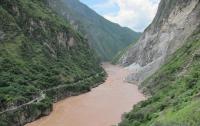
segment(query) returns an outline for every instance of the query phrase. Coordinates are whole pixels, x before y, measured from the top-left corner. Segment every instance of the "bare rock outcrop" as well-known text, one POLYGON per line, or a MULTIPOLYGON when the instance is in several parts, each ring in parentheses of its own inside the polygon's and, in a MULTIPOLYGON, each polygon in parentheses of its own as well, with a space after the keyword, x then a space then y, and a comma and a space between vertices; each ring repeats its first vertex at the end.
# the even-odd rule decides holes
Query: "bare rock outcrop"
POLYGON ((144 32, 137 43, 128 50, 120 59, 119 63, 133 70, 135 73, 126 78, 129 81, 137 80, 135 81, 142 81, 151 75, 160 68, 160 66, 166 62, 167 58, 171 55, 185 43, 187 39, 196 29, 200 24, 200 0, 161 0, 159 6, 158 11, 153 21, 150 25, 144 32))
POLYGON ((5 33, 4 35, 3 31, 0 31, 0 41, 4 39, 5 33))

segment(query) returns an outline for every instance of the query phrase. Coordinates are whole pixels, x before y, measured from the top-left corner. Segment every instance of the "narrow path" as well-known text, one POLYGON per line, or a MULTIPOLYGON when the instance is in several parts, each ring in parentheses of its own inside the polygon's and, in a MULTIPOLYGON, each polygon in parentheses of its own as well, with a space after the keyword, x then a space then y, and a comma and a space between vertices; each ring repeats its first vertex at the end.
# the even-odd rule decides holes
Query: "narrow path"
MULTIPOLYGON (((64 85, 60 85, 55 87, 49 88, 45 90, 40 91, 40 92, 39 96, 33 99, 32 100, 27 102, 27 103, 22 104, 18 106, 13 106, 9 108, 8 108, 5 110, 0 112, 0 114, 4 114, 4 113, 13 111, 21 108, 27 105, 33 104, 33 103, 42 101, 42 100, 46 98, 46 94, 44 92, 57 89, 67 87, 65 86, 69 86, 65 84, 64 85)), ((81 83, 79 82, 83 81, 85 80, 80 80, 80 81, 73 83, 74 84, 81 83)), ((87 79, 91 78, 92 77, 88 77, 87 79)))
POLYGON ((71 97, 57 103, 54 106, 53 112, 48 116, 40 119, 32 123, 26 125, 29 126, 108 126, 115 125, 121 121, 121 115, 126 112, 129 112, 132 108, 132 106, 140 101, 146 98, 141 94, 136 85, 131 84, 124 82, 124 78, 130 73, 128 71, 118 66, 114 66, 110 64, 103 64, 104 67, 108 74, 108 78, 107 78, 106 82, 96 88, 94 88, 91 92, 77 96, 71 97))
POLYGON ((39 96, 28 102, 24 104, 18 106, 14 106, 5 110, 0 112, 0 114, 6 113, 7 112, 16 110, 21 108, 27 105, 29 105, 33 103, 43 101, 41 100, 45 99, 46 95, 42 92, 44 91, 42 91, 39 96))

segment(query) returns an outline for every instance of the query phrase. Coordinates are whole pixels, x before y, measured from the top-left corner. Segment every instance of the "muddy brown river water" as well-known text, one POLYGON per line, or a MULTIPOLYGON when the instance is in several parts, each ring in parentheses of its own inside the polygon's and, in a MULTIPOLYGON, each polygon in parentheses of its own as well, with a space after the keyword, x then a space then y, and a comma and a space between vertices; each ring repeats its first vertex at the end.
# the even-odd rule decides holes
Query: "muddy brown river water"
POLYGON ((25 125, 28 126, 109 126, 118 124, 121 120, 122 113, 129 112, 132 108, 132 106, 140 101, 145 99, 144 95, 139 91, 137 85, 130 84, 124 81, 124 79, 129 73, 129 71, 119 66, 115 66, 107 63, 103 65, 108 74, 108 78, 104 83, 99 86, 95 88, 90 92, 77 96, 71 97, 54 104, 53 112, 48 116, 40 119, 32 123, 25 125))

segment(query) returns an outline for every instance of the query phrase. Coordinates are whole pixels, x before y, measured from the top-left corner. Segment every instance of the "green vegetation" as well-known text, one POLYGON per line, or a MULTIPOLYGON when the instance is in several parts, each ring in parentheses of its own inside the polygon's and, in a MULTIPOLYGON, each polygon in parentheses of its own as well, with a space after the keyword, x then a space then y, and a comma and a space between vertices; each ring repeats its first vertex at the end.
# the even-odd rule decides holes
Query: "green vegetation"
POLYGON ((62 15, 66 19, 71 21, 76 27, 77 24, 79 30, 86 35, 87 38, 90 45, 96 52, 102 60, 109 60, 111 61, 114 56, 121 50, 125 48, 130 44, 138 39, 140 35, 140 33, 135 32, 129 29, 130 28, 121 27, 117 24, 111 22, 107 20, 100 16, 92 10, 77 0, 56 0, 58 1, 52 0, 47 0, 49 3, 52 9, 54 9, 58 14, 62 15))
MULTIPOLYGON (((4 111, 4 110, 14 106, 20 106, 40 96, 40 92, 62 85, 63 86, 68 87, 65 93, 68 91, 78 94, 87 91, 92 87, 104 80, 105 73, 99 64, 99 62, 92 50, 90 50, 86 40, 82 37, 80 33, 73 30, 68 22, 58 16, 50 9, 49 9, 44 1, 38 0, 1 0, 0 3, 0 73, 0 111, 4 111), (73 43, 70 43, 71 39, 73 43)), ((12 125, 14 119, 16 123, 20 121, 18 117, 25 112, 29 111, 28 115, 36 116, 35 119, 43 115, 37 111, 43 111, 50 107, 55 96, 51 95, 47 96, 45 99, 39 102, 33 103, 37 105, 30 104, 29 107, 23 108, 19 111, 8 113, 0 114, 0 125, 12 125), (36 114, 32 113, 31 109, 35 110, 36 114), (54 98, 50 100, 48 97, 54 98)), ((54 93, 48 92, 49 95, 54 93)))
POLYGON ((200 126, 200 109, 199 111, 200 97, 200 48, 199 31, 197 31, 188 41, 185 45, 181 48, 172 56, 168 59, 169 61, 157 72, 142 83, 141 86, 145 93, 152 96, 145 101, 141 102, 135 106, 131 112, 125 115, 123 120, 119 126, 200 126))
POLYGON ((136 39, 135 41, 128 46, 117 53, 114 57, 111 62, 113 64, 117 64, 121 57, 126 53, 128 49, 134 45, 137 41, 136 39))

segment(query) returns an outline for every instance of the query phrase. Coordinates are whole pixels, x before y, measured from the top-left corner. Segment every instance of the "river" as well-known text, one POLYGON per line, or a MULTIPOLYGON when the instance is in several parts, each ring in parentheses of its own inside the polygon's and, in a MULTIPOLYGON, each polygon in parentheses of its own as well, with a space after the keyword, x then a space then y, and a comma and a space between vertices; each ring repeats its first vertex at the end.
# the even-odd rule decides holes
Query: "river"
POLYGON ((129 112, 132 108, 132 106, 140 101, 145 99, 144 95, 139 91, 137 86, 133 84, 130 84, 124 81, 124 79, 129 73, 129 71, 121 67, 116 65, 112 65, 106 62, 103 66, 105 70, 106 70, 108 74, 108 78, 104 83, 97 87, 93 89, 89 92, 78 96, 71 97, 61 101, 54 104, 53 111, 49 116, 42 118, 31 123, 25 126, 109 126, 118 124, 121 120, 122 113, 129 112))

